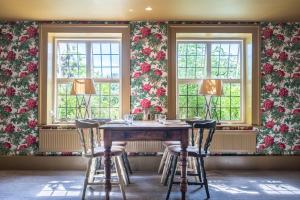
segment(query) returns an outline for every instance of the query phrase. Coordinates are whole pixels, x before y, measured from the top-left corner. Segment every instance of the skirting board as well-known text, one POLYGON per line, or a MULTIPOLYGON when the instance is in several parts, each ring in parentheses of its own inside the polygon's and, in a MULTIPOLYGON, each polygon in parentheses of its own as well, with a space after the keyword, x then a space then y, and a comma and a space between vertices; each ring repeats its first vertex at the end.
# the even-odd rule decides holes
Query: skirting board
MULTIPOLYGON (((206 158, 206 166, 208 170, 300 170, 300 156, 211 156, 206 158)), ((84 170, 86 167, 87 159, 77 156, 33 156, 0 156, 0 170, 84 170)), ((129 159, 133 170, 140 171, 157 171, 161 157, 162 156, 130 156, 129 159)))

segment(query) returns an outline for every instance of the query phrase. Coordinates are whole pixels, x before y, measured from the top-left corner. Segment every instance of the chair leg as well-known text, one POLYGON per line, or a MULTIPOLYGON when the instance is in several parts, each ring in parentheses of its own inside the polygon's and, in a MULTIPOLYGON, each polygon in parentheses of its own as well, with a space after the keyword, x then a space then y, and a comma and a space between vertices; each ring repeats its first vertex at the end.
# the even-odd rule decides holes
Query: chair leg
MULTIPOLYGON (((201 170, 200 162, 198 157, 196 158, 194 158, 196 162, 196 166, 199 182, 200 183, 204 182, 201 180, 203 180, 201 170)), ((199 188, 202 188, 202 184, 201 187, 199 188)))
POLYGON ((166 175, 168 170, 169 162, 170 164, 171 154, 168 153, 167 155, 166 162, 165 162, 161 178, 161 183, 163 184, 165 181, 166 175))
POLYGON ((129 173, 132 174, 133 173, 130 165, 130 161, 129 163, 127 152, 124 153, 125 164, 128 169, 129 173))
POLYGON ((203 182, 205 187, 206 193, 208 200, 210 197, 210 196, 208 188, 208 184, 207 180, 206 173, 204 166, 204 162, 203 157, 200 157, 200 161, 202 172, 203 182))
POLYGON ((178 157, 177 155, 173 156, 175 157, 172 162, 172 166, 171 168, 172 172, 171 177, 169 183, 167 194, 166 199, 167 200, 169 199, 172 188, 173 183, 175 174, 176 173, 177 163, 178 157))
POLYGON ((126 155, 127 155, 125 151, 124 152, 121 156, 123 165, 124 165, 125 172, 126 176, 125 176, 127 184, 127 185, 130 184, 130 180, 129 176, 130 170, 128 164, 127 166, 126 155))
POLYGON ((122 177, 124 181, 125 185, 128 185, 129 184, 128 179, 129 181, 128 173, 125 166, 123 156, 118 156, 117 158, 121 169, 122 177))
POLYGON ((92 159, 91 157, 88 161, 86 172, 86 174, 83 187, 82 194, 82 198, 80 199, 84 200, 85 199, 85 195, 87 186, 90 173, 90 169, 92 161, 92 159))
POLYGON ((117 174, 119 182, 120 190, 122 194, 123 200, 126 200, 125 188, 124 185, 125 185, 123 180, 121 171, 120 162, 121 160, 116 158, 115 156, 114 159, 114 160, 117 174))
POLYGON ((168 148, 166 147, 163 154, 159 167, 158 172, 158 174, 161 174, 163 170, 164 165, 168 154, 168 148))
POLYGON ((169 165, 167 167, 167 171, 163 185, 166 186, 167 186, 167 185, 169 178, 169 177, 171 173, 173 161, 175 156, 173 155, 171 155, 169 165))

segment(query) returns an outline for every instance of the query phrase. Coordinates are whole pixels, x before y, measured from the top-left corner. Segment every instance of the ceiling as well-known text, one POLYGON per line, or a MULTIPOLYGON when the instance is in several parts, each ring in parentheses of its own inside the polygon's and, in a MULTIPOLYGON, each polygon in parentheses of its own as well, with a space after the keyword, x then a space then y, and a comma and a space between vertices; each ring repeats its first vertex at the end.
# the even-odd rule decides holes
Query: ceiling
POLYGON ((179 21, 183 20, 214 21, 300 21, 300 0, 0 0, 0 20, 78 20, 118 21, 149 20, 164 20, 179 21), (151 6, 153 11, 145 11, 146 6, 151 6))

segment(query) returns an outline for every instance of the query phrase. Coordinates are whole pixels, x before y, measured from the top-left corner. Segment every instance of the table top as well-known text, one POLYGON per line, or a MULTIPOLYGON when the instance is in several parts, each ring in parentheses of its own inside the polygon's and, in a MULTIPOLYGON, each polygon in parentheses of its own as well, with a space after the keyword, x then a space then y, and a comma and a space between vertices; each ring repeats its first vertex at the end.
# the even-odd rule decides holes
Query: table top
POLYGON ((160 123, 155 121, 133 121, 133 123, 132 124, 128 124, 122 123, 119 121, 107 123, 99 127, 102 129, 117 130, 157 130, 180 129, 187 129, 191 128, 191 125, 190 125, 185 122, 180 121, 176 120, 167 120, 165 124, 160 123))

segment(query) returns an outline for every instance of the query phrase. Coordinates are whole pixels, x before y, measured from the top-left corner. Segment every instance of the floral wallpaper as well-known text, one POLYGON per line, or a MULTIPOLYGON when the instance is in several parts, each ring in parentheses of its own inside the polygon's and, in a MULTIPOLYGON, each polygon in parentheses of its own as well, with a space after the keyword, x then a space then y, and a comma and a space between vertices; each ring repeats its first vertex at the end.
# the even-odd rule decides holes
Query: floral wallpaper
POLYGON ((258 151, 267 154, 300 154, 300 23, 262 23, 261 26, 262 47, 261 56, 261 69, 262 77, 261 81, 262 85, 261 92, 261 107, 263 127, 259 131, 258 138, 258 151))
MULTIPOLYGON (((300 44, 300 23, 261 23, 262 48, 261 53, 261 69, 262 75, 261 106, 263 126, 259 130, 257 141, 258 152, 262 154, 298 154, 300 150, 300 44)), ((18 22, 0 22, 0 155, 19 155, 36 154, 38 145, 37 113, 38 51, 38 26, 40 22, 32 22, 20 21, 18 22)), ((144 110, 149 110, 151 114, 158 113, 167 113, 167 22, 138 22, 130 22, 131 32, 131 112, 137 114, 138 119, 142 118, 144 110)), ((59 22, 47 22, 51 23, 61 23, 59 22)))
POLYGON ((163 22, 131 22, 131 99, 131 105, 132 113, 136 114, 137 119, 141 119, 144 111, 149 111, 152 116, 156 113, 167 113, 167 24, 163 22))
POLYGON ((16 155, 31 154, 37 150, 37 93, 38 84, 37 86, 38 54, 38 24, 35 22, 13 22, 9 23, 0 23, 0 154, 9 155, 16 155))

